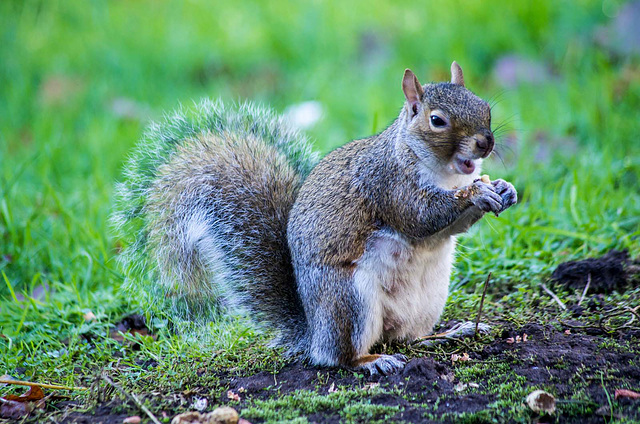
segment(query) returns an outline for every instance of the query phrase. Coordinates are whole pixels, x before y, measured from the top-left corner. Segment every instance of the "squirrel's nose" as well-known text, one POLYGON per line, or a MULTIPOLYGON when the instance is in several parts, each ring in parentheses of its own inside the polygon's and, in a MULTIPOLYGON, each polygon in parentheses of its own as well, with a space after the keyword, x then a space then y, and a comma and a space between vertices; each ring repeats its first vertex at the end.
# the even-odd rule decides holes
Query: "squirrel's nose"
POLYGON ((482 157, 486 157, 493 150, 494 144, 494 140, 493 135, 490 131, 486 131, 480 136, 476 137, 476 145, 479 150, 483 151, 482 157))

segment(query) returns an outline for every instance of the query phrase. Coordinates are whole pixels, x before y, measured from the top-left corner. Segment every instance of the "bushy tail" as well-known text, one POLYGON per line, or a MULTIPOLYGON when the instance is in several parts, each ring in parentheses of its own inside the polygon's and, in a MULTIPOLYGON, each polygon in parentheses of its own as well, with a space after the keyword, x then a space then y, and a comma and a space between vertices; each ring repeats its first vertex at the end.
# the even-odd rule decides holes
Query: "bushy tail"
POLYGON ((148 302, 175 319, 197 321, 212 319, 222 306, 233 311, 241 310, 279 332, 279 339, 295 351, 303 341, 306 325, 301 303, 297 293, 286 236, 287 219, 301 184, 317 161, 307 140, 270 111, 249 104, 227 109, 219 102, 204 101, 192 110, 178 112, 151 126, 125 166, 125 181, 118 184, 116 206, 112 219, 126 246, 118 256, 127 277, 127 285, 147 297, 148 302))

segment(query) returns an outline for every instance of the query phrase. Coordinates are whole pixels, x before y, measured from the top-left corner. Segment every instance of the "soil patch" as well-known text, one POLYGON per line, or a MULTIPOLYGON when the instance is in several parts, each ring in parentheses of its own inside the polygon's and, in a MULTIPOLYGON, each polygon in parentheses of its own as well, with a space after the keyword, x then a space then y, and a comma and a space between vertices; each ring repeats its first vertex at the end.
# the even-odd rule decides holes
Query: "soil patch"
POLYGON ((612 250, 600 258, 592 258, 576 261, 571 261, 560 264, 553 273, 551 277, 554 280, 571 288, 584 288, 589 280, 589 292, 601 293, 624 289, 629 283, 631 275, 637 267, 633 267, 627 251, 612 250))
MULTIPOLYGON (((252 375, 237 375, 222 371, 216 374, 223 388, 216 398, 208 398, 209 410, 220 404, 229 404, 241 412, 258 400, 273 400, 303 390, 325 396, 340 387, 358 389, 377 388, 363 398, 370 405, 401 407, 391 420, 411 422, 460 422, 462 417, 473 422, 488 422, 493 418, 508 417, 513 408, 522 410, 532 422, 602 423, 616 416, 640 421, 640 400, 613 399, 614 390, 623 388, 640 391, 639 340, 635 335, 621 334, 611 337, 591 335, 564 327, 559 323, 543 326, 531 322, 520 329, 508 329, 478 352, 470 352, 470 361, 453 363, 449 360, 436 360, 430 356, 415 358, 409 361, 401 373, 388 376, 368 376, 345 370, 313 367, 300 363, 291 363, 276 373, 262 372, 252 375), (558 399, 558 410, 554 416, 539 416, 526 410, 524 399, 529 392, 541 388, 550 392, 558 399), (240 396, 240 403, 231 403, 228 390, 240 396)), ((73 413, 58 421, 70 423, 118 423, 137 408, 115 399, 98 407, 91 413, 73 413)), ((310 422, 335 423, 344 421, 343 411, 328 406, 305 415, 310 422)), ((158 416, 164 411, 181 411, 195 399, 188 396, 172 406, 171 398, 177 396, 167 394, 163 399, 158 416)), ((249 414, 247 418, 254 423, 263 422, 249 414)), ((155 400, 150 396, 144 400, 153 405, 155 400)))
MULTIPOLYGON (((268 408, 285 422, 298 414, 309 422, 326 423, 375 421, 469 423, 499 422, 604 423, 617 418, 640 422, 640 399, 613 398, 617 388, 640 392, 640 330, 628 324, 612 327, 607 319, 618 315, 621 306, 608 303, 607 292, 624 289, 632 283, 637 265, 630 260, 627 252, 611 251, 606 256, 561 264, 553 274, 552 279, 569 287, 584 288, 590 279, 588 301, 571 309, 575 320, 555 321, 545 325, 533 322, 517 328, 508 322, 495 323, 503 332, 483 345, 453 344, 445 350, 468 354, 469 360, 452 360, 451 354, 415 354, 400 373, 388 376, 369 376, 362 372, 316 367, 295 361, 274 372, 265 371, 249 374, 240 367, 234 370, 202 371, 211 376, 211 384, 189 385, 183 392, 138 394, 138 398, 162 421, 169 422, 174 415, 194 408, 194 404, 206 397, 205 413, 220 405, 231 405, 253 424, 263 422, 268 408), (553 394, 557 401, 556 414, 540 417, 524 404, 526 396, 538 388, 553 394), (586 319, 580 319, 586 310, 590 311, 586 319), (277 404, 284 396, 290 396, 283 403, 277 404)), ((123 419, 132 415, 146 417, 133 402, 121 400, 113 390, 106 389, 98 394, 97 402, 85 410, 68 400, 48 403, 46 413, 58 423, 122 423, 123 419)), ((149 334, 142 316, 132 315, 124 319, 112 333, 112 337, 121 332, 149 334)), ((148 365, 150 371, 158 364, 150 359, 148 365)), ((627 305, 624 314, 637 313, 627 305)), ((41 417, 33 416, 27 421, 38 422, 41 417)), ((194 373, 201 377, 200 371, 194 367, 194 373)))

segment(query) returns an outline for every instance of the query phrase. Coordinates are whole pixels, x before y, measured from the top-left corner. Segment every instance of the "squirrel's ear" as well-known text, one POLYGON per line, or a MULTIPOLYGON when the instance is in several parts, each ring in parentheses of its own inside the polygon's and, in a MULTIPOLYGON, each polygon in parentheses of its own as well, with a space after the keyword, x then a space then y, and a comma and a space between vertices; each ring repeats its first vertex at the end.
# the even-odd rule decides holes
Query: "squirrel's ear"
POLYGON ((451 83, 459 85, 464 87, 465 86, 464 81, 463 72, 461 68, 457 63, 456 61, 453 61, 451 67, 451 83))
POLYGON ((421 103, 421 99, 424 91, 416 76, 410 69, 406 69, 404 75, 402 83, 402 88, 405 96, 409 105, 410 110, 412 114, 412 117, 416 115, 418 111, 418 108, 421 103))

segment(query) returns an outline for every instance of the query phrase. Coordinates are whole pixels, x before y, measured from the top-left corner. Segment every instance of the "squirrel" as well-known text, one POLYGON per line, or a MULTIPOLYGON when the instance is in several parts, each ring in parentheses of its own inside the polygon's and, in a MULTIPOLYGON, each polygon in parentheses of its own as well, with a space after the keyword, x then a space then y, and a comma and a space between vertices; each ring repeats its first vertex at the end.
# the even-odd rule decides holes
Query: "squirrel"
POLYGON ((116 207, 112 218, 126 244, 119 256, 128 286, 171 316, 199 321, 223 310, 246 312, 256 323, 276 332, 274 343, 318 366, 339 366, 385 374, 401 371, 407 359, 403 355, 369 354, 373 345, 382 341, 409 341, 430 333, 445 308, 457 237, 488 212, 499 214, 517 202, 517 194, 512 184, 500 179, 486 183, 479 178, 481 163, 494 150, 490 105, 466 88, 461 67, 453 61, 450 82, 421 85, 414 73, 407 68, 401 81, 405 102, 397 118, 382 133, 350 142, 318 160, 307 138, 270 110, 248 103, 228 109, 220 102, 203 101, 194 112, 179 111, 158 124, 152 124, 125 166, 125 180, 117 185, 116 207))

